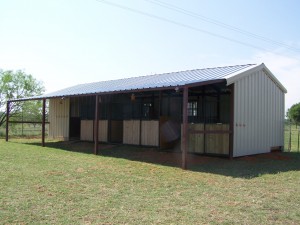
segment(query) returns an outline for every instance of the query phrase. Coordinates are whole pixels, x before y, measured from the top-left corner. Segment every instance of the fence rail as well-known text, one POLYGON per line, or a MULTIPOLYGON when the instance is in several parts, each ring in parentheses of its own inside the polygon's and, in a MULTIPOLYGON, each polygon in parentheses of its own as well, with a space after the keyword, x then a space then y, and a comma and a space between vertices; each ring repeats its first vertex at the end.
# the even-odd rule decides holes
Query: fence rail
MULTIPOLYGON (((300 152, 300 126, 286 124, 285 126, 284 135, 284 151, 290 152, 300 152)), ((9 126, 9 135, 16 136, 29 136, 27 137, 36 136, 41 136, 42 134, 42 128, 41 124, 23 123, 11 123, 9 126)), ((0 136, 4 137, 5 135, 5 127, 0 127, 0 136)), ((45 127, 46 133, 46 137, 49 131, 49 123, 46 123, 45 127)))
POLYGON ((285 127, 285 151, 287 151, 300 152, 300 127, 295 125, 291 125, 287 124, 285 127))

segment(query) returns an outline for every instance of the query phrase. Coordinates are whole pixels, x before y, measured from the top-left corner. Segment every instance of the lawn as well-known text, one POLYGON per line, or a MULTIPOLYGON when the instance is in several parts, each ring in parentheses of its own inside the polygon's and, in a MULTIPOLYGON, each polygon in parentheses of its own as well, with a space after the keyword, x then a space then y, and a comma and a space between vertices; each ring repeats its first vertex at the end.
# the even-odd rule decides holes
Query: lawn
POLYGON ((184 171, 175 166, 180 162, 177 153, 159 152, 155 149, 104 145, 99 156, 91 155, 92 144, 79 142, 48 142, 47 147, 43 148, 31 141, 26 144, 22 139, 8 142, 0 141, 0 224, 300 224, 300 153, 276 153, 251 157, 246 157, 232 160, 217 158, 190 156, 189 170, 184 171))
MULTIPOLYGON (((287 152, 289 144, 290 132, 291 130, 291 151, 293 151, 300 152, 300 146, 298 150, 298 139, 299 126, 293 125, 291 127, 288 125, 286 125, 285 128, 285 149, 287 152)), ((300 145, 300 142, 299 144, 300 145)))

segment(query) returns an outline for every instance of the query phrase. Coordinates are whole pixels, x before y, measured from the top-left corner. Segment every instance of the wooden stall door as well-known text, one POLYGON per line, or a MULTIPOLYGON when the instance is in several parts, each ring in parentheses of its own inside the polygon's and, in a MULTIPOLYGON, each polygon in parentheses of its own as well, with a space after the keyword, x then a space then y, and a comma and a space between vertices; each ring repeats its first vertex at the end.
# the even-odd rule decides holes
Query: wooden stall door
POLYGON ((122 143, 123 141, 123 121, 121 120, 111 120, 110 123, 110 142, 115 143, 122 143))
POLYGON ((70 123, 69 127, 70 126, 69 130, 71 131, 69 131, 70 137, 71 139, 75 139, 80 138, 81 122, 81 121, 80 117, 71 117, 70 119, 70 123))
MULTIPOLYGON (((229 133, 223 133, 225 134, 219 133, 221 134, 206 134, 206 153, 213 154, 228 155, 229 153, 229 133)), ((206 126, 206 130, 209 131, 217 130, 224 131, 229 131, 229 124, 207 124, 206 126)))
POLYGON ((171 120, 169 117, 165 116, 161 116, 160 118, 159 125, 159 140, 160 148, 163 149, 169 149, 174 148, 174 147, 177 143, 177 142, 180 138, 181 129, 180 124, 176 122, 171 120))
POLYGON ((124 120, 123 125, 123 143, 125 144, 140 145, 140 120, 124 120))

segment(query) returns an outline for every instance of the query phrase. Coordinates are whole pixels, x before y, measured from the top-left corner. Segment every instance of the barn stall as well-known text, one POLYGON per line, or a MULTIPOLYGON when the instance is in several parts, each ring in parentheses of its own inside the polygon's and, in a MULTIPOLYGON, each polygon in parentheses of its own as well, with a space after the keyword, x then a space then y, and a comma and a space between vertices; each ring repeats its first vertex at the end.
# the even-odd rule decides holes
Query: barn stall
POLYGON ((37 100, 43 99, 44 105, 49 101, 49 137, 67 140, 76 139, 84 141, 92 141, 96 144, 94 151, 96 155, 99 149, 98 142, 104 142, 157 147, 162 149, 167 148, 173 148, 179 145, 182 152, 182 168, 186 167, 185 159, 187 152, 198 154, 218 155, 232 157, 269 152, 274 149, 281 149, 283 145, 284 117, 284 95, 287 91, 284 87, 264 64, 258 65, 247 64, 237 66, 221 67, 193 70, 108 81, 79 85, 41 96, 24 99, 12 100, 8 102, 8 108, 11 101, 37 100))

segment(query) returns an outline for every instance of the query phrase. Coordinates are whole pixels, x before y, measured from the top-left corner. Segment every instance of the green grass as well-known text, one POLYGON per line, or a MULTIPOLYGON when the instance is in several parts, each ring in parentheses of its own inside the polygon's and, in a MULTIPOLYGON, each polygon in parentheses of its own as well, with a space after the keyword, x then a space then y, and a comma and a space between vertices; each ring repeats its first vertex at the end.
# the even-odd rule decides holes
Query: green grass
POLYGON ((185 171, 174 166, 177 162, 175 153, 158 152, 151 149, 142 149, 125 146, 106 146, 98 156, 91 154, 93 145, 89 143, 73 142, 53 142, 47 143, 47 147, 43 148, 31 141, 18 139, 7 142, 0 140, 0 224, 300 224, 300 155, 296 153, 274 153, 270 156, 264 155, 231 160, 218 158, 194 157, 194 163, 189 165, 189 170, 185 171))
MULTIPOLYGON (((299 147, 299 151, 298 148, 298 138, 299 126, 296 127, 296 125, 292 125, 291 128, 291 151, 297 152, 300 151, 300 146, 299 147)), ((287 152, 289 144, 290 131, 290 127, 291 126, 287 125, 285 127, 285 149, 287 152)), ((299 144, 300 145, 300 142, 299 144)))
MULTIPOLYGON (((41 124, 15 124, 11 123, 9 127, 9 134, 10 136, 21 137, 30 137, 41 136, 42 132, 42 128, 41 124)), ((5 135, 6 130, 5 129, 5 125, 1 127, 0 128, 0 137, 4 137, 5 135)), ((49 129, 49 125, 47 124, 46 123, 45 129, 47 134, 49 129)))
MULTIPOLYGON (((23 124, 23 126, 20 124, 13 124, 10 129, 10 136, 19 137, 24 137, 22 138, 29 137, 36 137, 41 136, 41 125, 38 125, 34 126, 31 124, 23 124)), ((291 134, 291 151, 296 152, 298 151, 298 137, 299 125, 297 128, 296 125, 292 125, 291 134)), ((284 141, 284 150, 288 152, 289 141, 289 137, 290 129, 289 124, 285 124, 284 141)), ((5 127, 3 126, 1 127, 0 128, 0 137, 5 137, 5 127)), ((46 125, 46 134, 48 131, 48 125, 46 125)), ((299 152, 300 150, 300 145, 299 147, 299 152)))

